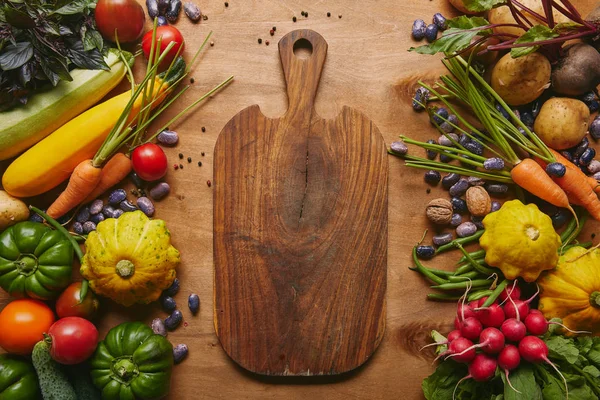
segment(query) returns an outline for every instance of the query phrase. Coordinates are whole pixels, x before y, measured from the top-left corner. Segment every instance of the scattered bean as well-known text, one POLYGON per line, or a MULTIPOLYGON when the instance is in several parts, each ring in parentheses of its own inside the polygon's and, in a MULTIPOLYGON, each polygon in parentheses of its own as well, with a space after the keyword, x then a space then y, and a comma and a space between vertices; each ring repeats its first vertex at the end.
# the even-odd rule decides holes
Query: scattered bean
POLYGON ((489 212, 494 212, 499 210, 501 208, 502 204, 500 202, 496 201, 492 201, 491 204, 491 211, 489 212))
POLYGON ((162 295, 160 299, 161 305, 164 311, 168 313, 172 313, 177 307, 176 301, 172 298, 174 297, 162 295))
POLYGON ((177 364, 181 363, 187 356, 188 354, 188 349, 187 345, 183 344, 179 344, 173 348, 173 353, 174 363, 177 364))
POLYGON ((157 0, 146 0, 146 5, 148 12, 149 17, 152 19, 156 18, 159 14, 158 4, 157 0))
MULTIPOLYGON (((35 213, 31 213, 28 219, 29 221, 43 223, 44 221, 44 220, 39 214, 35 213)), ((43 211, 45 211, 44 209, 43 211)))
POLYGON ((173 331, 174 330, 181 324, 183 317, 183 316, 180 310, 174 310, 172 314, 168 317, 166 318, 164 322, 166 327, 169 331, 173 331))
POLYGON ((552 162, 547 165, 545 169, 546 173, 551 176, 558 177, 562 177, 565 175, 566 171, 566 167, 562 163, 556 162, 552 162))
POLYGON ((164 182, 161 182, 156 185, 150 189, 149 194, 152 199, 157 201, 162 199, 168 195, 170 191, 170 187, 168 183, 164 182))
POLYGON ((123 189, 116 189, 110 193, 108 201, 110 202, 108 203, 114 206, 114 205, 118 205, 123 201, 126 199, 127 195, 126 191, 123 189))
POLYGON ((596 160, 592 160, 587 166, 589 173, 594 174, 598 172, 600 172, 600 161, 596 160))
POLYGON ((444 119, 448 119, 449 117, 449 113, 447 109, 443 107, 439 107, 431 116, 431 123, 433 124, 437 123, 439 125, 443 123, 444 119))
POLYGON ((159 14, 162 15, 166 12, 169 6, 170 0, 158 0, 158 6, 159 14))
POLYGON ((579 165, 584 166, 585 166, 589 165, 594 158, 596 154, 596 150, 594 148, 588 147, 582 154, 579 158, 579 165))
POLYGON ((508 191, 508 185, 504 184, 487 184, 486 187, 487 191, 492 194, 496 194, 501 195, 506 194, 508 191))
POLYGON ((425 33, 425 37, 428 42, 432 42, 436 40, 437 38, 438 33, 439 29, 436 24, 431 24, 426 27, 425 33))
POLYGON ((463 195, 467 190, 470 186, 468 181, 464 178, 461 178, 460 180, 451 187, 449 189, 449 194, 454 197, 463 195))
POLYGON ((473 176, 470 176, 466 178, 470 186, 483 186, 485 183, 485 181, 481 178, 473 176))
POLYGON ((593 91, 590 91, 582 96, 580 99, 587 105, 591 113, 597 111, 600 107, 599 99, 593 91))
POLYGON ((161 15, 157 17, 157 26, 164 26, 168 25, 168 21, 166 17, 161 15))
POLYGON ((484 169, 493 171, 500 170, 504 169, 505 165, 504 160, 500 158, 494 157, 485 160, 483 164, 484 168, 484 169))
POLYGON ((535 121, 535 120, 532 114, 528 112, 522 112, 521 115, 521 121, 528 127, 532 127, 535 121))
POLYGON ((89 213, 92 215, 98 214, 98 213, 102 212, 102 211, 104 204, 102 200, 101 199, 97 199, 92 202, 89 207, 89 213))
POLYGON ((421 111, 425 109, 424 107, 426 104, 430 96, 430 94, 429 90, 423 87, 419 87, 416 91, 415 95, 412 102, 412 106, 415 111, 421 111))
POLYGON ((173 282, 170 287, 163 291, 163 293, 167 295, 172 297, 176 295, 179 292, 180 288, 180 282, 178 278, 175 278, 173 282))
POLYGON ((571 215, 570 212, 569 212, 564 209, 560 209, 558 212, 551 217, 553 226, 555 228, 559 228, 563 226, 569 219, 571 215))
POLYGON ((417 256, 421 259, 431 259, 435 254, 435 249, 433 246, 423 245, 419 245, 416 249, 417 256))
POLYGON ((94 222, 90 221, 86 221, 85 223, 84 221, 82 228, 83 228, 83 232, 84 234, 88 234, 91 232, 96 230, 96 225, 94 222))
POLYGON ((433 19, 432 20, 435 25, 440 29, 438 30, 445 30, 447 27, 447 21, 445 17, 440 13, 437 13, 433 15, 433 19))
POLYGON ((600 182, 600 172, 596 172, 598 173, 594 173, 593 178, 600 182))
POLYGON ((82 223, 82 224, 90 219, 90 212, 89 207, 85 206, 79 210, 76 216, 76 221, 82 223))
POLYGON ((142 212, 147 216, 150 217, 154 215, 155 209, 154 205, 151 200, 146 197, 139 197, 137 200, 137 205, 142 212))
POLYGON ((482 144, 476 141, 472 140, 464 145, 465 149, 466 149, 472 153, 481 156, 483 153, 484 148, 482 144))
POLYGON ((191 21, 196 22, 200 19, 202 15, 200 9, 194 4, 190 2, 188 2, 184 4, 183 8, 186 15, 191 21))
POLYGON ((456 229, 457 236, 461 238, 467 237, 472 235, 476 233, 477 229, 477 226, 472 222, 467 221, 460 224, 456 229))
MULTIPOLYGON (((432 150, 426 150, 426 157, 430 160, 434 160, 436 157, 438 153, 436 151, 432 150)), ((437 144, 436 140, 430 139, 427 141, 427 143, 432 144, 437 144)))
POLYGON ((456 213, 462 214, 467 213, 468 209, 466 201, 458 197, 453 197, 451 200, 452 208, 453 206, 453 211, 456 213))
POLYGON ((188 306, 191 312, 195 315, 198 313, 200 305, 200 300, 198 295, 196 294, 190 294, 188 298, 188 306))
POLYGON ((90 221, 95 222, 93 223, 98 224, 101 222, 105 220, 105 218, 104 214, 100 213, 93 215, 90 217, 90 221))
POLYGON ((581 156, 589 146, 589 139, 586 138, 588 137, 584 137, 580 143, 576 146, 572 153, 574 159, 579 159, 581 156))
POLYGON ((454 159, 448 155, 446 151, 443 151, 440 155, 440 161, 444 163, 448 163, 454 159))
POLYGON ((473 222, 478 229, 484 229, 483 223, 482 222, 484 217, 476 216, 471 215, 471 222, 473 222))
POLYGON ((408 152, 408 148, 406 144, 402 141, 394 141, 390 146, 391 150, 396 153, 402 155, 406 155, 408 152))
POLYGON ((181 9, 181 0, 170 0, 169 6, 166 12, 166 16, 169 22, 174 22, 178 19, 181 9))
POLYGON ((157 137, 158 142, 161 144, 168 146, 173 146, 177 144, 179 139, 177 132, 170 130, 162 130, 157 137))
POLYGON ((426 28, 426 24, 422 19, 418 19, 413 22, 412 29, 412 35, 414 39, 419 41, 422 40, 425 36, 426 28))
POLYGON ((456 173, 450 173, 448 174, 442 178, 442 186, 444 189, 448 189, 458 182, 460 179, 460 175, 456 173))
POLYGON ((459 135, 459 141, 458 141, 461 146, 465 147, 465 145, 471 141, 470 137, 463 133, 459 135))
POLYGON ((593 139, 597 140, 600 139, 600 116, 597 116, 592 122, 589 127, 589 132, 593 139))
POLYGON ((453 237, 452 233, 444 233, 442 234, 434 235, 432 239, 434 245, 438 246, 443 245, 452 241, 453 237))
POLYGON ((438 142, 441 145, 446 146, 453 147, 454 145, 453 141, 458 143, 458 135, 453 133, 448 133, 452 131, 446 131, 449 132, 445 135, 440 135, 438 142))
POLYGON ((162 336, 165 337, 167 336, 167 331, 163 320, 159 318, 155 318, 151 323, 151 327, 154 333, 162 336))
POLYGON ((77 221, 73 223, 72 228, 73 232, 79 235, 83 234, 83 224, 77 221))
POLYGON ((424 175, 424 179, 426 183, 433 185, 435 185, 440 182, 441 178, 441 174, 437 171, 433 170, 428 170, 424 175))
POLYGON ((103 207, 102 212, 106 218, 114 218, 114 209, 110 204, 109 206, 108 204, 103 207))
POLYGON ((455 227, 459 226, 462 222, 462 217, 460 214, 456 213, 452 215, 451 222, 450 221, 451 226, 455 227))
POLYGON ((123 200, 119 205, 120 209, 126 212, 129 212, 136 211, 138 208, 128 200, 123 200))
POLYGON ((117 219, 118 218, 125 213, 124 212, 122 209, 115 209, 113 213, 112 219, 113 218, 117 219))

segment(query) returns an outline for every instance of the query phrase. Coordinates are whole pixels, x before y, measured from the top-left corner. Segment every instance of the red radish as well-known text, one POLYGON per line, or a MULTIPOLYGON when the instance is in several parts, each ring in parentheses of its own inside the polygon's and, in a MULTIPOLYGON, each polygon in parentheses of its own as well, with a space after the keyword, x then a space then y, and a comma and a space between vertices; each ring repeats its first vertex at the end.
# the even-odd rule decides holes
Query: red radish
POLYGON ((458 316, 456 316, 454 322, 454 326, 455 330, 460 330, 461 322, 460 317, 458 316))
POLYGON ((484 382, 489 380, 494 377, 497 366, 497 362, 496 359, 485 354, 481 353, 476 355, 471 363, 470 363, 468 368, 469 374, 461 379, 457 384, 454 390, 453 395, 453 399, 455 398, 455 394, 456 390, 461 383, 465 380, 471 378, 478 382, 484 382))
POLYGON ((509 371, 516 369, 519 366, 521 358, 518 348, 513 345, 509 344, 504 347, 500 353, 497 358, 499 367, 504 370, 507 382, 512 389, 518 393, 522 393, 514 388, 509 378, 509 371))
MULTIPOLYGON (((485 296, 478 300, 477 304, 477 308, 479 308, 483 307, 483 304, 487 301, 488 297, 489 296, 485 296)), ((498 303, 496 299, 492 304, 496 304, 498 303)))
POLYGON ((503 291, 500 293, 499 298, 501 301, 501 303, 505 303, 508 300, 509 296, 514 300, 520 300, 521 292, 521 288, 517 285, 517 281, 514 281, 513 285, 510 287, 505 287, 503 291))
POLYGON ((452 356, 455 361, 463 363, 467 363, 473 360, 475 356, 475 348, 473 348, 473 342, 463 337, 459 337, 451 342, 448 347, 448 350, 438 355, 434 361, 441 357, 448 357, 452 356))
POLYGON ((507 340, 515 342, 519 342, 521 340, 526 336, 527 330, 525 324, 517 319, 513 318, 509 318, 502 323, 501 330, 507 340))
POLYGON ((506 318, 517 318, 517 312, 520 318, 525 318, 529 313, 529 305, 527 301, 519 300, 513 300, 512 302, 508 302, 504 307, 504 311, 506 318))
POLYGON ((494 327, 499 328, 505 320, 505 315, 504 311, 501 306, 497 304, 493 304, 486 308, 481 309, 478 313, 477 317, 480 321, 484 327, 494 327))
POLYGON ((461 336, 468 339, 473 340, 477 339, 480 335, 482 331, 482 324, 476 317, 470 317, 463 320, 460 324, 460 329, 461 336))
POLYGON ((536 309, 530 309, 530 314, 538 314, 543 315, 543 314, 540 310, 536 309))
POLYGON ((460 330, 452 330, 447 336, 448 343, 449 342, 451 342, 460 337, 461 337, 461 335, 460 330))
POLYGON ((532 335, 536 336, 540 336, 546 333, 550 324, 557 325, 568 331, 572 333, 579 334, 592 334, 588 331, 574 331, 570 329, 563 324, 555 321, 548 321, 539 310, 531 310, 529 314, 525 319, 525 325, 528 332, 532 335))
POLYGON ((539 363, 544 362, 550 365, 562 378, 565 386, 566 393, 566 397, 568 400, 568 388, 566 380, 562 373, 559 370, 548 358, 549 351, 545 342, 536 336, 527 336, 519 342, 518 349, 522 358, 531 363, 539 363))
POLYGON ((457 315, 461 321, 465 319, 466 318, 472 317, 476 317, 476 313, 472 310, 474 309, 469 305, 464 304, 460 302, 458 304, 457 311, 457 315))
POLYGON ((471 348, 468 348, 459 353, 453 353, 448 356, 454 358, 458 357, 469 351, 480 348, 486 353, 491 354, 496 354, 500 352, 504 347, 505 343, 505 339, 503 334, 496 328, 491 327, 483 329, 481 333, 478 344, 474 344, 471 348))

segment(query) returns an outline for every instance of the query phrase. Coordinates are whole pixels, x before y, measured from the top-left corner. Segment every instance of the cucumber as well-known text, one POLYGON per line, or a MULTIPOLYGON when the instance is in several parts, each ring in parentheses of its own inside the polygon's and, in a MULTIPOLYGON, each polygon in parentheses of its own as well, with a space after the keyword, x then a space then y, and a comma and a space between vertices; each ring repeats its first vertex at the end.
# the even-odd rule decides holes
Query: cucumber
MULTIPOLYGON (((96 103, 117 86, 127 72, 127 68, 119 56, 118 51, 111 49, 105 59, 111 71, 76 69, 70 72, 73 80, 69 82, 61 80, 56 87, 49 86, 41 90, 29 99, 28 104, 0 113, 0 161, 16 156, 42 139, 96 103)), ((123 52, 124 56, 131 64, 133 60, 131 53, 123 52)))
POLYGON ((64 372, 58 363, 51 358, 50 351, 50 345, 43 340, 35 344, 32 354, 32 362, 37 373, 43 400, 78 400, 76 393, 73 387, 69 382, 64 372))
POLYGON ((66 370, 69 379, 75 390, 78 400, 101 400, 101 394, 98 388, 93 383, 91 378, 89 365, 86 363, 68 366, 66 370))

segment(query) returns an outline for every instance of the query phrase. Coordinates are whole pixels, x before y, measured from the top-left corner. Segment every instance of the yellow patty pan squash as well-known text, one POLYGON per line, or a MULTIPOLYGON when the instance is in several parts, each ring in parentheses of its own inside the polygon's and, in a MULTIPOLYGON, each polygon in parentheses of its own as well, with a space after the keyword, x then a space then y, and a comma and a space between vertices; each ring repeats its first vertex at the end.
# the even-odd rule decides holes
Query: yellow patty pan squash
POLYGON ((162 291, 170 286, 176 277, 176 268, 180 261, 180 253, 170 244, 170 234, 163 220, 156 219, 151 220, 140 210, 123 214, 119 219, 110 218, 98 223, 96 231, 90 232, 86 241, 86 252, 82 262, 81 273, 89 282, 91 288, 95 293, 110 298, 121 305, 130 306, 135 303, 147 304, 158 299, 162 291))
POLYGON ((541 290, 539 308, 547 319, 558 317, 562 319, 564 324, 570 329, 589 331, 596 335, 600 335, 600 250, 596 249, 589 251, 582 247, 569 248, 560 258, 556 269, 543 273, 538 282, 541 290))
POLYGON ((486 253, 485 262, 489 265, 499 268, 507 279, 521 277, 528 282, 532 282, 536 280, 542 271, 555 268, 558 261, 558 249, 562 243, 560 237, 555 231, 550 217, 540 211, 535 204, 525 205, 518 200, 512 200, 504 203, 498 211, 488 214, 482 221, 485 231, 481 237, 479 243, 486 253))

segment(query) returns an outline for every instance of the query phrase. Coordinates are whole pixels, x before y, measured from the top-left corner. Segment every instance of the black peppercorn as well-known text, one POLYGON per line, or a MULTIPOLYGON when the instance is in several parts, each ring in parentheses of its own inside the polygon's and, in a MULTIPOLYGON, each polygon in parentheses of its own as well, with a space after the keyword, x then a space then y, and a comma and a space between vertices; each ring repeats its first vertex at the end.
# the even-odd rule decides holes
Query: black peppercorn
POLYGON ((298 19, 294 16, 292 19, 293 22, 296 22, 297 20, 298 19))
POLYGON ((190 157, 187 158, 188 163, 191 163, 192 162, 192 158, 190 157))
POLYGON ((331 13, 329 12, 327 12, 327 17, 331 17, 331 13))
POLYGON ((258 44, 262 44, 262 39, 260 38, 258 38, 258 44))
POLYGON ((272 29, 274 31, 276 31, 276 26, 273 26, 272 29))
POLYGON ((184 157, 182 153, 179 153, 178 157, 179 155, 179 159, 183 159, 183 157, 184 157))
POLYGON ((179 168, 182 169, 184 168, 183 164, 179 164, 179 168))
POLYGON ((202 162, 200 161, 198 161, 198 166, 201 167, 202 166, 202 162))
POLYGON ((194 78, 191 78, 190 81, 191 84, 194 84, 195 81, 194 78))
POLYGON ((203 127, 201 127, 201 131, 204 132, 206 131, 206 129, 203 125, 203 127))
POLYGON ((228 4, 230 3, 226 2, 224 3, 225 7, 228 7, 230 5, 228 4))
POLYGON ((201 156, 205 156, 205 152, 201 152, 201 156))

